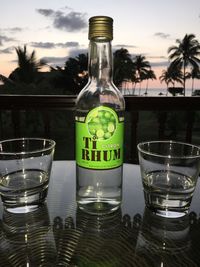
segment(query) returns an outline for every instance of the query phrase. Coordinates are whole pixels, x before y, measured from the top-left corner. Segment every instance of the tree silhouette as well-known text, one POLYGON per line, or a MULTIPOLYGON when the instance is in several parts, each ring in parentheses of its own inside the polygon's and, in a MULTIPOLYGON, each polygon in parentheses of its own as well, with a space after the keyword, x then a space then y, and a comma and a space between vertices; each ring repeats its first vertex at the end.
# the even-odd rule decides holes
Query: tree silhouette
POLYGON ((134 66, 136 73, 136 78, 139 82, 139 94, 140 96, 141 88, 141 83, 145 76, 151 68, 150 63, 146 60, 145 56, 139 55, 135 57, 133 61, 134 66))
MULTIPOLYGON (((23 47, 16 47, 15 50, 17 54, 18 67, 13 71, 6 80, 4 88, 6 92, 16 93, 31 94, 63 94, 70 93, 77 94, 86 84, 88 80, 88 54, 80 54, 77 56, 68 58, 63 68, 59 66, 53 67, 49 65, 50 71, 44 72, 39 71, 44 65, 48 66, 46 62, 36 59, 36 55, 34 50, 29 54, 25 44, 23 47)), ((156 79, 155 75, 151 68, 150 64, 143 55, 139 55, 133 61, 127 49, 122 48, 114 52, 114 65, 113 80, 117 87, 121 86, 123 82, 127 84, 128 89, 132 83, 133 90, 139 82, 141 90, 141 83, 143 80, 147 80, 146 89, 147 93, 149 79, 156 79)))
POLYGON ((131 59, 131 55, 129 54, 127 49, 122 48, 120 49, 115 51, 114 54, 114 70, 113 79, 116 86, 120 86, 121 85, 123 81, 128 80, 133 81, 134 77, 134 67, 133 63, 131 59))
POLYGON ((197 67, 193 68, 190 74, 190 76, 192 79, 192 94, 193 96, 194 88, 194 79, 200 79, 200 68, 198 67, 199 68, 195 68, 197 67))
POLYGON ((41 67, 45 65, 45 62, 41 60, 38 61, 36 58, 35 51, 34 49, 29 56, 26 45, 25 44, 23 48, 19 47, 15 48, 17 54, 18 60, 18 66, 9 76, 10 79, 17 82, 23 82, 27 84, 34 82, 38 72, 41 67))
POLYGON ((146 92, 148 91, 149 79, 153 80, 156 79, 156 76, 153 70, 151 69, 149 70, 147 70, 147 72, 143 74, 143 75, 142 79, 145 80, 147 80, 145 94, 145 95, 149 94, 146 92))
POLYGON ((170 46, 168 50, 169 58, 171 61, 171 67, 177 68, 177 66, 181 66, 183 70, 183 83, 184 97, 185 95, 185 85, 187 73, 186 72, 187 67, 190 65, 194 68, 197 68, 200 61, 199 57, 200 55, 200 45, 194 34, 186 34, 182 40, 178 39, 177 41, 176 39, 177 46, 170 46))
POLYGON ((79 93, 81 89, 85 86, 88 80, 88 74, 87 70, 88 62, 88 58, 87 54, 79 54, 78 56, 74 58, 70 57, 65 63, 64 69, 58 66, 55 68, 51 67, 51 71, 55 74, 53 82, 55 87, 58 88, 63 88, 63 91, 70 91, 74 93, 75 94, 79 93))
POLYGON ((169 68, 166 69, 168 70, 164 70, 163 69, 162 74, 159 78, 161 83, 164 82, 166 83, 167 87, 166 96, 168 93, 168 88, 170 83, 172 83, 173 86, 174 84, 174 82, 172 76, 171 78, 171 74, 169 68))
MULTIPOLYGON (((181 84, 183 84, 183 74, 181 70, 180 65, 173 65, 175 66, 170 65, 167 69, 168 70, 163 70, 162 74, 159 78, 161 82, 165 82, 167 86, 167 93, 169 89, 169 84, 171 83, 174 88, 175 86, 175 82, 177 82, 181 84)), ((175 88, 174 91, 175 93, 175 88)))

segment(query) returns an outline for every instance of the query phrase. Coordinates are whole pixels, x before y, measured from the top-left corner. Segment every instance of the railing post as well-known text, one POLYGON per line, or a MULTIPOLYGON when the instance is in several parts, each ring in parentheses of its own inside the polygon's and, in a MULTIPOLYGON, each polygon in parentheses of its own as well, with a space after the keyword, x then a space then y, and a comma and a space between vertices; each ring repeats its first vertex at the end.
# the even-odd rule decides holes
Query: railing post
POLYGON ((49 112, 48 110, 44 110, 46 111, 42 111, 42 113, 44 124, 44 132, 45 136, 49 138, 51 135, 50 119, 49 112))
POLYGON ((2 112, 0 109, 0 139, 3 139, 3 127, 2 116, 2 112))
POLYGON ((20 137, 21 133, 20 126, 20 111, 18 110, 11 110, 11 115, 12 121, 14 132, 14 136, 15 138, 20 137))
POLYGON ((134 113, 132 110, 131 115, 131 141, 130 139, 131 144, 131 148, 130 152, 131 154, 129 158, 130 158, 131 163, 136 163, 138 162, 137 149, 137 132, 139 116, 139 112, 138 111, 134 111, 134 113))
POLYGON ((189 143, 192 143, 192 136, 193 128, 195 120, 195 111, 189 111, 187 112, 186 113, 186 119, 187 123, 186 130, 186 134, 185 141, 189 143))
POLYGON ((167 112, 165 111, 161 111, 163 112, 158 112, 158 139, 160 140, 164 140, 165 138, 165 132, 167 117, 167 112))

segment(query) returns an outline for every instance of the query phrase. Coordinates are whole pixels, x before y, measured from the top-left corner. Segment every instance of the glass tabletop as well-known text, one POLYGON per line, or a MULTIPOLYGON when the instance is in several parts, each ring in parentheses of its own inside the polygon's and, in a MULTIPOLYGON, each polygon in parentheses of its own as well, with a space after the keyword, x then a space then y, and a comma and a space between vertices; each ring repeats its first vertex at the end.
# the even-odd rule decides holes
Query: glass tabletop
POLYGON ((199 180, 193 199, 189 215, 178 219, 167 219, 154 215, 145 208, 139 165, 124 164, 123 189, 123 200, 120 209, 110 214, 101 216, 89 215, 84 213, 77 208, 75 197, 75 161, 54 161, 47 200, 46 204, 40 207, 37 211, 26 214, 12 214, 3 210, 2 205, 0 207, 0 266, 28 267, 33 266, 56 266, 85 267, 130 267, 134 266, 139 267, 169 267, 200 266, 200 221, 199 217, 200 205, 199 197, 200 185, 199 180))

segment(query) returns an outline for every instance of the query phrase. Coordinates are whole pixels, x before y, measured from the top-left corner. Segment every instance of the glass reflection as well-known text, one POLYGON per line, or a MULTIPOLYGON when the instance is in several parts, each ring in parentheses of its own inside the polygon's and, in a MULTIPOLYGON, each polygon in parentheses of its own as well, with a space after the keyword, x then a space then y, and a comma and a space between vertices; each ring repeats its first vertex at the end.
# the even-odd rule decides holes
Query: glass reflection
POLYGON ((136 214, 132 217, 128 214, 122 215, 121 210, 105 215, 90 215, 77 208, 75 215, 64 218, 58 216, 54 218, 52 227, 51 228, 47 207, 43 206, 35 212, 24 214, 14 214, 4 211, 0 231, 0 266, 30 267, 57 266, 82 267, 180 267, 194 267, 199 266, 200 258, 200 233, 199 229, 200 225, 200 220, 196 213, 192 212, 187 216, 177 219, 164 218, 157 216, 147 209, 144 212, 143 216, 136 214))
POLYGON ((171 267, 182 266, 180 267, 188 266, 192 267, 196 265, 190 257, 191 242, 190 221, 190 217, 189 215, 179 218, 173 219, 161 217, 156 215, 147 209, 145 209, 143 219, 139 233, 137 241, 136 249, 136 253, 139 257, 144 259, 144 266, 159 267, 171 267))
POLYGON ((1 222, 1 227, 0 254, 0 258, 1 266, 13 266, 17 267, 28 266, 56 266, 56 248, 53 235, 53 232, 51 228, 50 223, 48 211, 46 205, 43 205, 35 211, 25 214, 17 214, 11 213, 5 210, 3 212, 3 218, 1 222))

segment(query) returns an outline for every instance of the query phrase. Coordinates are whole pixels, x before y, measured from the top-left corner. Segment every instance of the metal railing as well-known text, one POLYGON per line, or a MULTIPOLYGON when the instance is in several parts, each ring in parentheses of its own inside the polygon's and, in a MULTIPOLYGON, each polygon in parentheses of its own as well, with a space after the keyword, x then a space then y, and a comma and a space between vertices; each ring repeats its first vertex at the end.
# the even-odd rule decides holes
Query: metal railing
MULTIPOLYGON (((185 118, 184 123, 185 133, 183 140, 190 143, 193 141, 193 128, 196 116, 200 108, 200 98, 198 97, 145 97, 125 96, 126 108, 126 112, 128 115, 128 122, 130 126, 128 130, 129 131, 128 138, 130 140, 125 140, 129 147, 127 156, 126 157, 126 161, 133 162, 137 162, 137 153, 136 146, 139 140, 142 141, 138 134, 138 126, 140 122, 140 113, 143 111, 149 111, 157 113, 157 126, 154 130, 158 132, 155 135, 157 139, 166 139, 166 124, 168 117, 168 113, 172 111, 181 111, 185 113, 185 118)), ((7 138, 7 134, 5 130, 5 114, 3 120, 2 117, 3 112, 9 112, 11 119, 10 118, 11 123, 9 127, 12 127, 12 137, 18 137, 23 135, 21 127, 22 114, 32 111, 37 111, 41 113, 43 126, 43 135, 51 138, 51 114, 55 111, 69 111, 73 113, 74 109, 75 111, 76 96, 68 95, 4 95, 0 95, 0 138, 3 139, 7 138)))

